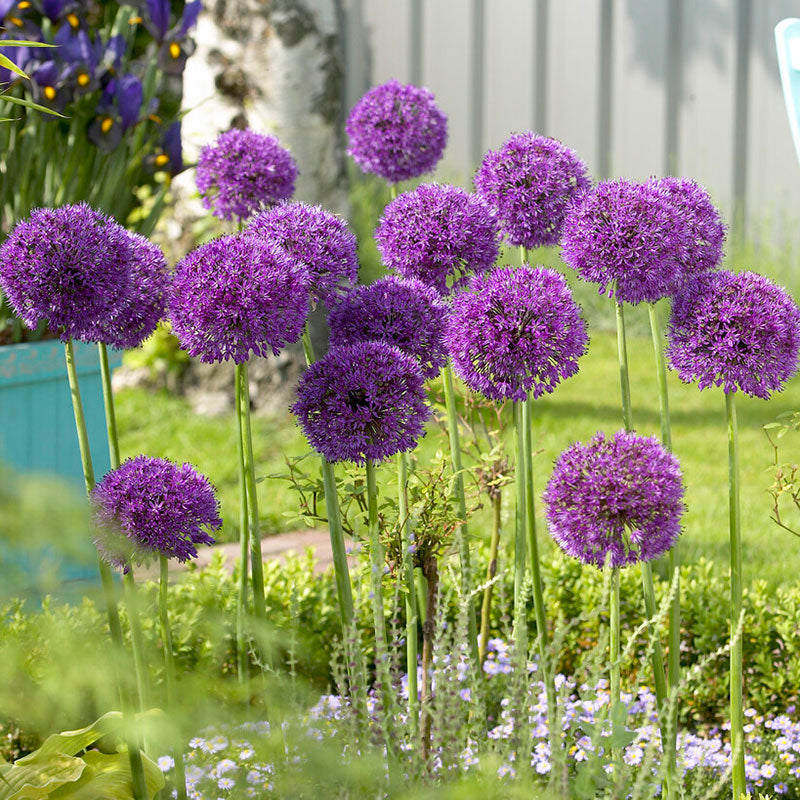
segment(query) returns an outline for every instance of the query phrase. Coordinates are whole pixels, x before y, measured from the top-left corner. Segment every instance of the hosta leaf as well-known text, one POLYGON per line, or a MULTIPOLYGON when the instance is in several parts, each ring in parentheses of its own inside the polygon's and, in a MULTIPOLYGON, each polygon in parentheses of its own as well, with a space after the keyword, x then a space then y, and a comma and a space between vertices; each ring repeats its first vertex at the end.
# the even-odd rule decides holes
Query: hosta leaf
MULTIPOLYGON (((123 748, 119 753, 107 754, 93 750, 86 752, 83 758, 87 765, 79 781, 61 787, 50 795, 51 800, 96 800, 101 797, 105 800, 133 800, 130 765, 127 751, 123 748)), ((142 755, 148 799, 152 800, 165 784, 165 780, 158 766, 152 760, 142 755)))
POLYGON ((16 761, 14 766, 29 764, 35 762, 46 762, 55 755, 75 755, 103 737, 110 734, 119 732, 122 727, 122 713, 114 711, 106 713, 90 725, 80 729, 60 733, 49 736, 38 750, 16 761))
POLYGON ((86 767, 85 763, 82 759, 60 754, 55 754, 45 761, 25 764, 0 765, 0 800, 38 800, 49 797, 51 792, 66 784, 73 783, 79 779, 86 767))

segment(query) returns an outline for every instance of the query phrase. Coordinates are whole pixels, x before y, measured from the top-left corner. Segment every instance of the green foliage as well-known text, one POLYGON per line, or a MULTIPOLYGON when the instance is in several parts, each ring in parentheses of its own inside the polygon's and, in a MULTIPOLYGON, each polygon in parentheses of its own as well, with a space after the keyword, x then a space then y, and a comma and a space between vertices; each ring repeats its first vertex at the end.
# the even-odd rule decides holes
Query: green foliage
POLYGON ((179 377, 190 363, 190 358, 187 352, 181 349, 179 341, 172 332, 169 322, 161 322, 154 332, 139 348, 125 353, 124 360, 125 365, 134 368, 148 367, 153 378, 169 381, 172 376, 179 377))
MULTIPOLYGON (((108 749, 110 737, 119 738, 124 724, 120 712, 109 712, 86 727, 48 736, 38 750, 10 764, 0 764, 0 800, 40 800, 60 798, 64 800, 95 800, 102 797, 106 800, 133 800, 132 785, 128 753, 123 746, 118 746, 115 751, 107 752, 89 748, 101 744, 108 749)), ((164 787, 164 779, 157 765, 143 754, 143 763, 148 796, 150 800, 164 787)))

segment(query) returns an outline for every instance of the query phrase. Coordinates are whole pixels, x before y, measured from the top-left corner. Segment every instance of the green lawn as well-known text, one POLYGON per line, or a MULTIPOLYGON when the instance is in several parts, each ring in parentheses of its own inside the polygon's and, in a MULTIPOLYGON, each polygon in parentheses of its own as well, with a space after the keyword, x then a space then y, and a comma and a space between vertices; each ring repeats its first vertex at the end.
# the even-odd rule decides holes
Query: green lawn
MULTIPOLYGON (((725 569, 727 562, 727 446, 724 398, 721 390, 698 391, 694 386, 683 386, 671 372, 670 383, 674 446, 685 473, 687 511, 682 546, 683 559, 707 556, 725 569)), ((123 454, 129 457, 140 452, 194 463, 219 489, 226 525, 222 538, 235 539, 237 527, 237 484, 234 418, 210 419, 196 417, 183 399, 129 389, 117 396, 123 454)), ((773 584, 795 580, 800 571, 800 541, 770 522, 771 499, 766 490, 771 482, 769 467, 773 450, 760 427, 784 411, 800 409, 800 380, 796 379, 770 401, 753 400, 737 395, 740 430, 743 526, 746 579, 761 576, 773 584)), ((615 338, 610 332, 593 332, 589 352, 582 361, 580 373, 536 403, 534 434, 538 452, 534 467, 538 495, 544 486, 558 453, 574 440, 584 440, 600 429, 611 433, 621 427, 615 338)), ((636 430, 642 434, 659 435, 659 421, 651 339, 634 335, 629 338, 630 375, 636 430)), ((264 476, 284 470, 284 455, 297 456, 307 451, 305 443, 291 416, 254 419, 254 440, 258 472, 264 476)), ((267 479, 259 483, 260 507, 264 532, 277 532, 289 528, 294 499, 285 482, 267 479)), ((434 425, 420 446, 419 459, 422 464, 439 448, 447 447, 442 433, 434 425)), ((488 515, 480 511, 472 527, 475 535, 487 535, 488 515)), ((394 491, 394 469, 388 465, 379 471, 389 492, 394 491)), ((514 487, 507 488, 506 518, 510 529, 514 487)), ((790 435, 783 441, 787 461, 799 442, 790 435)), ((631 321, 634 330, 642 328, 638 309, 631 321)))

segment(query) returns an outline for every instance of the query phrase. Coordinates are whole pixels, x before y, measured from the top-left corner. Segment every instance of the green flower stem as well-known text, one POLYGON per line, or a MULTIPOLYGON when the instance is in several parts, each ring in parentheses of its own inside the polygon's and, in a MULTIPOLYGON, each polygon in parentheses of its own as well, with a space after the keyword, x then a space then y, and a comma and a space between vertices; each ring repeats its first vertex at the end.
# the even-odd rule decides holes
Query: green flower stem
POLYGON ((235 400, 237 412, 237 427, 238 431, 237 442, 239 493, 239 539, 240 549, 236 628, 237 658, 237 674, 240 685, 246 685, 249 673, 246 628, 248 609, 248 566, 249 562, 248 509, 244 453, 244 439, 243 416, 240 412, 242 401, 241 382, 236 378, 235 383, 235 400))
POLYGON ((128 610, 131 633, 131 640, 134 659, 134 664, 139 701, 139 710, 144 713, 150 706, 150 697, 147 664, 144 654, 144 643, 140 619, 140 612, 138 595, 132 566, 129 563, 129 570, 123 574, 123 593, 128 610))
POLYGON ((383 664, 387 653, 382 582, 383 570, 385 561, 383 548, 380 537, 377 503, 377 488, 374 462, 369 457, 366 461, 366 483, 369 530, 368 536, 370 548, 370 583, 376 646, 376 660, 377 664, 383 664))
POLYGON ((525 501, 525 525, 533 587, 534 608, 537 626, 537 640, 539 656, 539 674, 545 686, 548 703, 548 716, 551 726, 554 725, 556 710, 556 693, 554 681, 550 675, 547 660, 547 627, 535 519, 533 469, 532 422, 533 398, 529 397, 521 405, 520 410, 522 425, 524 449, 525 501))
POLYGON ((502 491, 497 487, 492 498, 493 517, 489 559, 487 567, 486 582, 482 603, 479 648, 479 663, 483 664, 488 644, 491 612, 491 605, 493 590, 493 583, 497 570, 497 562, 501 529, 502 491))
MULTIPOLYGON (((110 567, 101 558, 98 562, 112 644, 112 659, 125 725, 127 746, 135 799, 144 800, 148 799, 138 736, 134 732, 132 724, 133 716, 127 683, 123 678, 124 672, 121 662, 124 649, 122 632, 115 589, 110 567)), ((84 478, 87 494, 90 495, 95 485, 95 480, 74 356, 73 342, 69 338, 65 345, 65 358, 84 478)))
POLYGON ((421 624, 424 625, 427 617, 427 600, 428 592, 427 581, 421 569, 415 569, 415 581, 417 596, 417 607, 421 624))
POLYGON ((418 645, 418 619, 416 589, 414 574, 414 558, 410 548, 410 537, 407 494, 408 470, 407 454, 400 451, 397 455, 398 485, 398 505, 400 528, 400 543, 402 554, 402 567, 405 584, 406 642, 406 665, 407 669, 409 702, 408 708, 411 725, 411 738, 416 741, 419 716, 418 684, 417 677, 418 645))
MULTIPOLYGON (((132 564, 123 577, 124 592, 129 611, 132 645, 140 711, 145 712, 150 706, 150 696, 148 675, 136 590, 132 564)), ((111 469, 117 469, 121 462, 115 411, 107 349, 105 343, 98 343, 99 356, 110 461, 111 469)))
POLYGON ((258 502, 257 498, 251 426, 248 369, 247 362, 235 365, 235 373, 240 395, 240 403, 237 408, 242 436, 243 457, 248 510, 248 534, 250 546, 251 570, 251 577, 254 600, 254 617, 260 622, 266 624, 267 620, 263 574, 263 559, 260 539, 258 502))
MULTIPOLYGON (((350 576, 342 527, 334 467, 324 456, 320 455, 327 516, 331 543, 338 600, 345 641, 348 639, 348 632, 354 623, 354 608, 350 576)), ((309 366, 315 361, 315 357, 309 329, 307 324, 301 338, 307 365, 309 366)))
POLYGON ((459 529, 459 549, 461 565, 461 589, 463 600, 466 604, 468 624, 468 640, 473 663, 478 665, 479 654, 476 619, 472 594, 472 584, 466 502, 456 404, 453 381, 452 368, 449 362, 443 369, 443 381, 447 414, 449 440, 455 478, 455 490, 458 514, 461 521, 459 529))
MULTIPOLYGON (((610 578, 610 608, 609 612, 610 620, 609 646, 610 682, 610 706, 612 710, 616 704, 620 702, 621 694, 620 665, 620 569, 612 566, 610 578)), ((616 751, 613 758, 616 767, 620 754, 616 751)))
MULTIPOLYGON (((165 673, 167 693, 167 705, 168 711, 173 718, 177 707, 176 674, 172 640, 168 614, 168 560, 161 555, 160 562, 159 607, 159 615, 165 662, 165 673)), ((173 748, 173 756, 175 764, 175 781, 177 786, 178 800, 187 800, 185 770, 182 745, 178 744, 173 748)))
POLYGON ((527 626, 527 614, 525 598, 526 542, 525 533, 525 445, 523 431, 521 405, 514 402, 514 422, 517 450, 515 485, 516 504, 515 509, 515 538, 514 605, 513 632, 516 652, 521 660, 526 660, 528 651, 527 626))
POLYGON ((106 345, 101 342, 98 347, 106 422, 111 469, 119 468, 121 462, 116 419, 107 349, 106 345))
MULTIPOLYGON (((633 432, 632 408, 627 353, 624 307, 622 302, 615 300, 616 322, 623 421, 625 431, 633 432)), ((668 700, 662 647, 659 634, 653 627, 652 622, 648 622, 648 632, 653 641, 653 651, 651 657, 660 728, 663 742, 668 743, 671 738, 669 734, 670 728, 667 718, 668 700)), ((652 620, 657 613, 651 564, 641 561, 640 566, 645 607, 648 620, 652 620)), ((666 794, 671 796, 673 787, 667 779, 666 794)), ((617 604, 618 600, 618 576, 617 578, 617 604)), ((668 760, 672 757, 668 751, 668 760)))
MULTIPOLYGON (((677 700, 680 682, 681 611, 679 542, 676 542, 668 553, 668 575, 674 592, 669 612, 668 655, 668 672, 667 677, 672 711, 669 721, 669 735, 666 742, 671 774, 676 777, 675 769, 677 749, 677 700)), ((670 419, 666 364, 664 352, 663 331, 655 304, 648 304, 649 318, 653 342, 658 384, 662 445, 672 452, 671 423, 670 419)), ((672 785, 676 784, 677 778, 673 776, 672 785)))
POLYGON ((734 393, 725 393, 728 431, 730 563, 731 609, 730 632, 731 641, 730 654, 730 708, 733 798, 737 800, 745 791, 745 761, 743 723, 743 675, 742 636, 736 635, 743 607, 742 582, 742 549, 739 486, 738 430, 734 393))

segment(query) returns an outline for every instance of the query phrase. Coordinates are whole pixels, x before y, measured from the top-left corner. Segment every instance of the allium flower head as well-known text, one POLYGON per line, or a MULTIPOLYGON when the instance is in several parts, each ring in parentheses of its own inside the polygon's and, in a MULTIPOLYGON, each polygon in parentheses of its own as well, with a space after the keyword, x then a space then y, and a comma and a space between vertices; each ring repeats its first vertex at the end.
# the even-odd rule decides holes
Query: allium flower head
POLYGON ((358 274, 357 247, 356 239, 344 220, 318 206, 313 206, 303 203, 283 203, 256 216, 248 228, 249 232, 281 246, 290 256, 300 262, 309 273, 311 294, 316 298, 325 299, 343 288, 349 288, 356 282, 358 274))
POLYGON ((86 341, 101 341, 103 328, 118 306, 126 301, 131 279, 130 270, 131 247, 128 233, 113 220, 84 204, 35 209, 28 219, 17 224, 0 249, 0 285, 15 313, 32 329, 45 319, 52 330, 59 333, 64 341, 70 338, 86 341))
POLYGON ((684 260, 684 279, 694 274, 715 269, 720 265, 723 255, 723 247, 726 231, 726 227, 705 189, 694 181, 687 178, 666 177, 659 179, 653 179, 649 182, 656 192, 660 193, 673 203, 688 229, 688 238, 684 260))
POLYGON ((562 237, 563 259, 584 281, 597 283, 601 292, 616 296, 619 301, 632 303, 653 302, 676 291, 683 279, 691 231, 673 198, 657 189, 656 183, 637 183, 626 180, 615 180, 601 183, 578 204, 574 205, 565 219, 562 237))
POLYGON ((171 282, 170 270, 161 248, 140 235, 125 231, 130 245, 130 260, 131 278, 129 290, 110 318, 103 326, 103 332, 99 341, 119 349, 129 349, 137 347, 154 331, 159 321, 165 316, 171 282))
POLYGON ((731 273, 726 270, 698 275, 675 297, 668 332, 667 358, 684 382, 697 381, 700 389, 722 385, 726 394, 740 390, 746 394, 766 399, 797 371, 800 345, 800 310, 785 291, 762 276, 751 272, 731 273))
POLYGON ((427 89, 401 84, 395 79, 387 83, 370 89, 352 109, 346 123, 346 131, 349 141, 348 152, 363 171, 373 173, 390 182, 398 182, 432 171, 441 157, 447 142, 447 118, 436 105, 433 94, 427 89))
POLYGON ((470 388, 494 400, 510 399, 518 401, 550 391, 562 380, 575 374, 578 369, 578 359, 585 353, 588 340, 583 319, 563 276, 552 269, 524 267, 517 269, 504 267, 473 278, 469 291, 456 295, 453 300, 445 339, 456 372, 470 388))
POLYGON ((243 363, 253 354, 260 356, 276 354, 287 344, 298 340, 305 324, 309 307, 308 275, 281 247, 249 234, 236 234, 210 241, 191 252, 177 265, 169 307, 173 330, 188 353, 208 364, 232 358, 235 363, 243 363))
POLYGON ((586 167, 575 152, 558 141, 532 132, 511 135, 498 151, 488 151, 474 177, 476 190, 496 212, 501 229, 511 244, 531 248, 558 243, 564 217, 570 205, 590 187, 586 167))
POLYGON ((367 459, 381 461, 399 452, 414 449, 431 412, 426 400, 423 375, 415 359, 385 342, 372 341, 331 348, 323 358, 311 365, 301 378, 297 390, 297 400, 292 408, 310 444, 330 461, 351 461, 361 464, 367 459))
POLYGON ((678 460, 653 437, 641 437, 631 432, 619 431, 609 440, 600 431, 586 444, 578 442, 566 449, 558 458, 543 497, 550 534, 566 553, 587 564, 603 568, 609 555, 612 568, 658 558, 672 547, 680 533, 680 519, 684 509, 682 478, 678 460))
POLYGON ((436 290, 417 280, 404 280, 390 276, 365 286, 359 286, 337 301, 329 316, 330 344, 335 347, 373 340, 387 342, 415 358, 419 364, 426 379, 436 376, 448 360, 444 344, 444 333, 448 309, 436 290))
POLYGON ((258 211, 280 201, 290 199, 294 192, 297 168, 291 153, 281 146, 275 136, 263 134, 250 130, 232 129, 221 134, 214 143, 202 147, 196 169, 196 184, 203 198, 203 205, 221 219, 230 220, 234 219, 245 220, 258 211))
POLYGON ((140 456, 125 462, 118 468, 108 473, 92 492, 98 534, 96 542, 101 555, 110 564, 126 569, 132 561, 142 563, 162 556, 184 561, 197 556, 197 545, 215 543, 206 529, 215 530, 222 525, 215 492, 208 480, 187 463, 180 466, 167 460, 140 456))
POLYGON ((412 191, 400 195, 386 207, 375 234, 377 245, 385 264, 405 278, 416 278, 445 294, 466 281, 469 274, 490 269, 499 254, 499 240, 496 222, 490 208, 477 196, 452 185, 424 184, 412 191))

